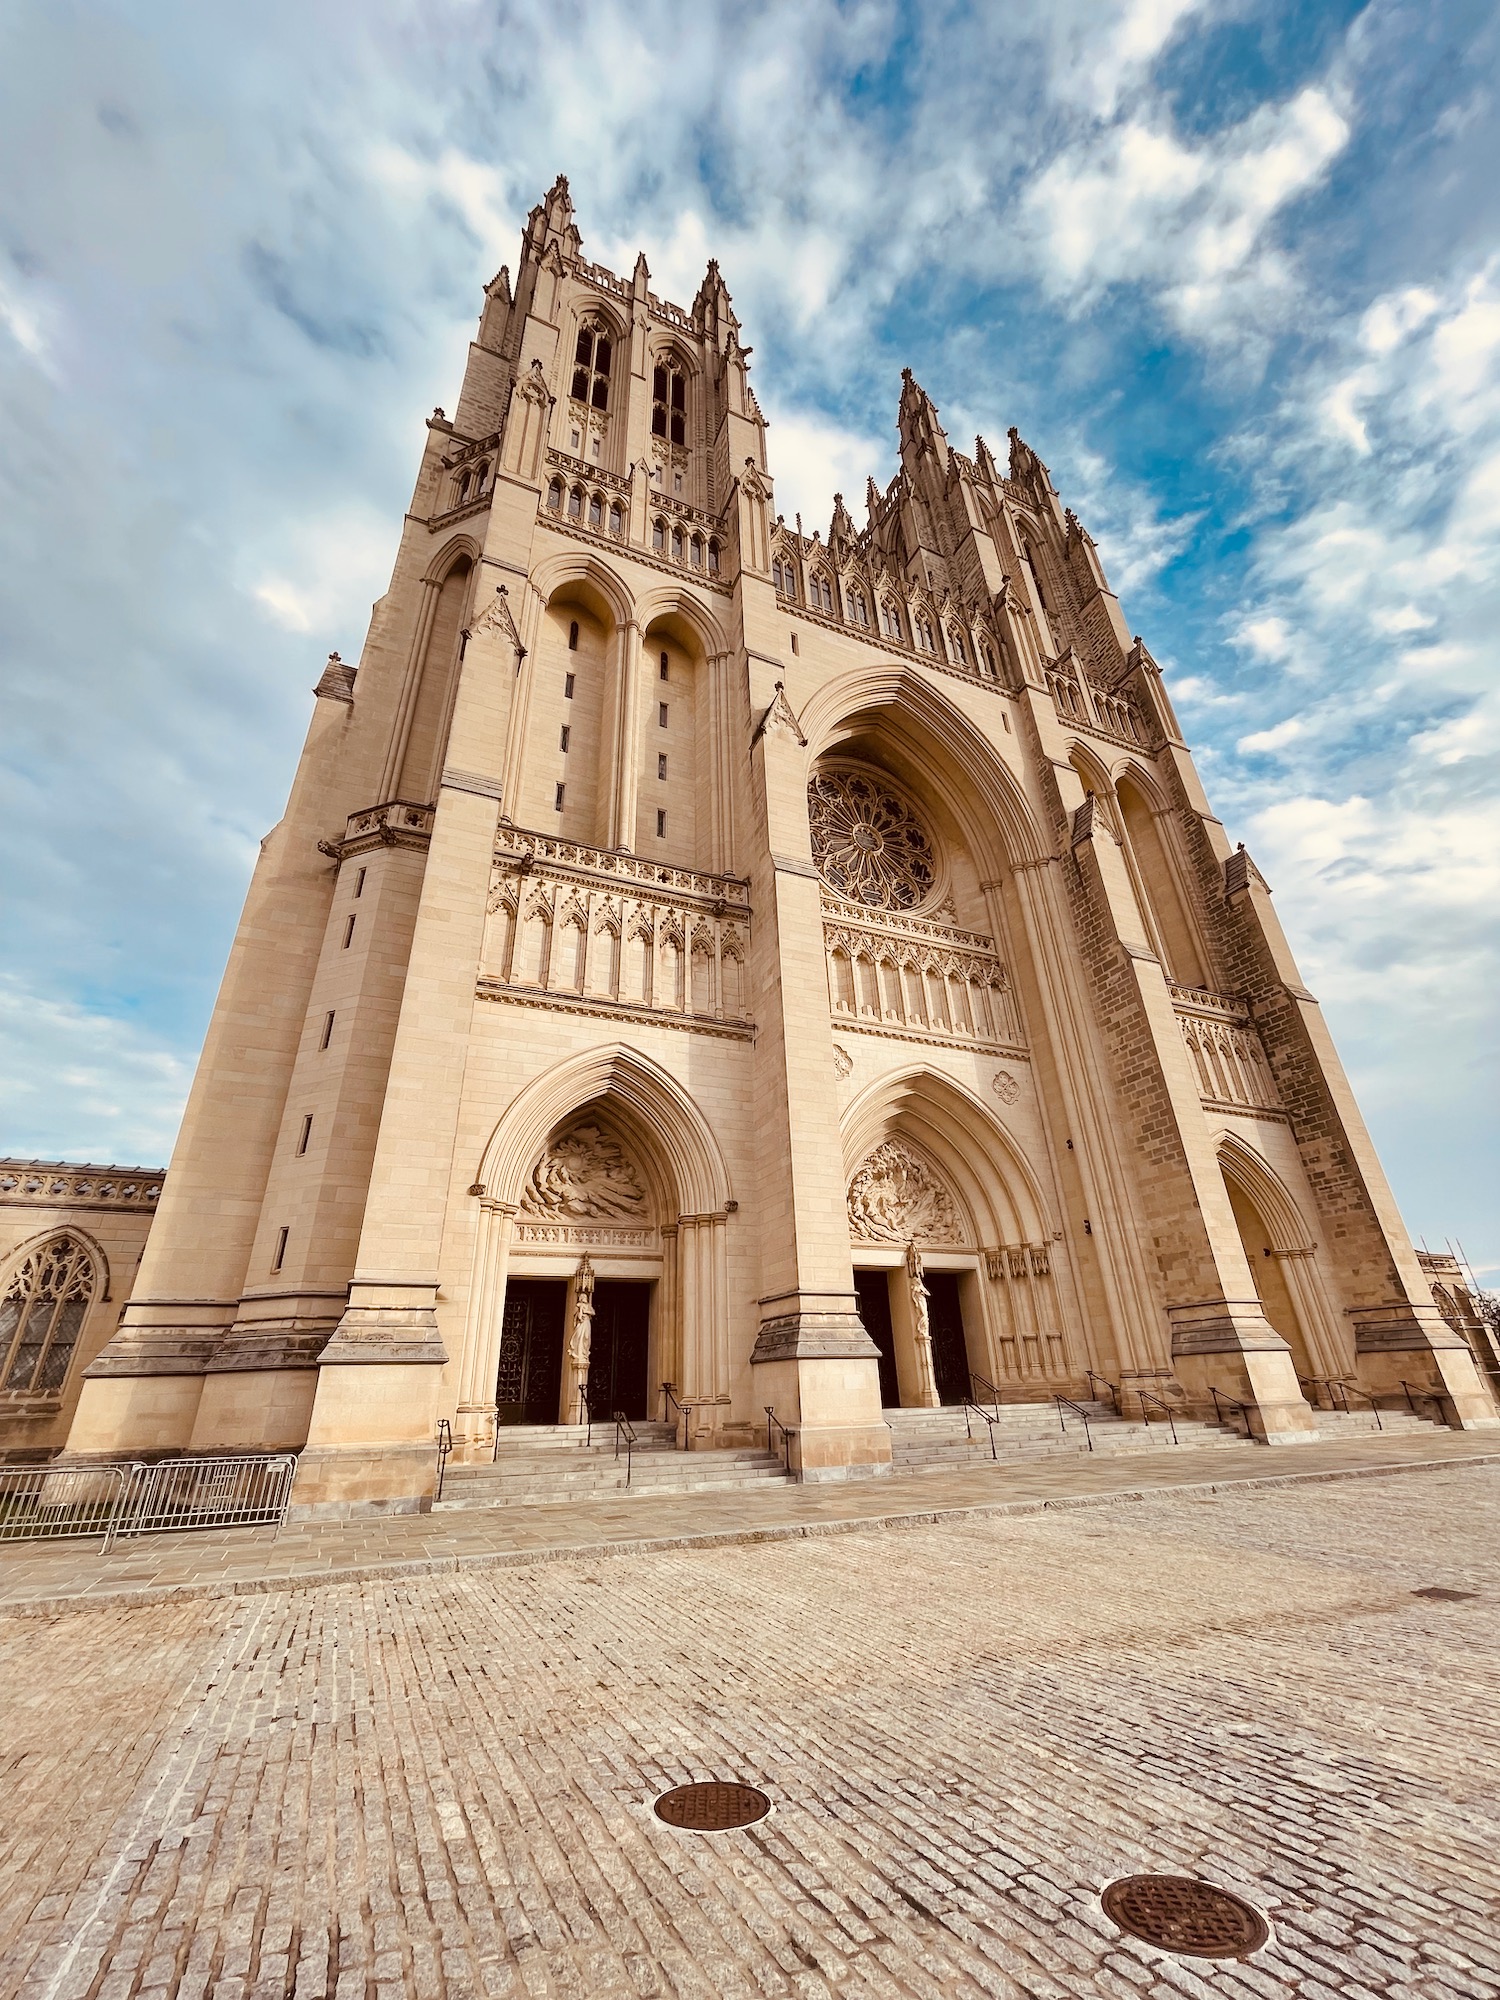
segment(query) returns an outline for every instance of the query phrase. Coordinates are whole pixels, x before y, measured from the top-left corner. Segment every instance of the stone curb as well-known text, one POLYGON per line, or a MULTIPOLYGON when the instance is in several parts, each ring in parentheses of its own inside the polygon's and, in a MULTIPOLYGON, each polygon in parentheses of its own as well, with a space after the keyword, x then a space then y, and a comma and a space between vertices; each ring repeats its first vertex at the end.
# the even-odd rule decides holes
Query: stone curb
POLYGON ((1016 1517, 1169 1498, 1279 1489, 1306 1484, 1500 1465, 1500 1451, 1458 1456, 1112 1490, 1047 1498, 975 1502, 871 1516, 557 1546, 552 1548, 500 1550, 466 1555, 401 1558, 284 1575, 110 1590, 0 1604, 0 1618, 41 1618, 101 1608, 144 1608, 187 1601, 298 1592, 347 1584, 613 1558, 899 1530, 964 1521, 976 1516, 1016 1517))

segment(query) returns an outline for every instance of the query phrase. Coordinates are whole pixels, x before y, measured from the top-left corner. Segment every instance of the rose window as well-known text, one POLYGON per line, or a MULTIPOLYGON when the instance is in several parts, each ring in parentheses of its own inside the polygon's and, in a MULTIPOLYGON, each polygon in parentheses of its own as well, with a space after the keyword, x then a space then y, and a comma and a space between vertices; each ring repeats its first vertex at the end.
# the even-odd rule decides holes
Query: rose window
POLYGON ((926 898, 936 882, 936 860, 929 834, 908 803, 872 775, 851 770, 820 770, 808 787, 813 856, 824 880, 837 894, 854 902, 890 910, 912 910, 926 898))

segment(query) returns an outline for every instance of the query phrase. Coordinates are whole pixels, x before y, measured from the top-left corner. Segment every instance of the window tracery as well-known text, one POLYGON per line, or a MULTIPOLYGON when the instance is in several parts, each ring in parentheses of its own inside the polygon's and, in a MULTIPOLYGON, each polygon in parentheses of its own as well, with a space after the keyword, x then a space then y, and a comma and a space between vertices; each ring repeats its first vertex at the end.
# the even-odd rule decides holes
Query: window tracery
POLYGON ((653 368, 652 434, 669 440, 673 445, 686 446, 686 386, 685 371, 675 355, 668 355, 653 368))
POLYGON ((6 1392, 54 1393, 61 1387, 97 1284, 96 1264, 85 1244, 64 1233, 34 1248, 12 1275, 0 1304, 0 1384, 6 1392))
POLYGON ((609 379, 612 357, 612 337, 608 326, 595 316, 583 321, 578 334, 571 393, 574 399, 599 410, 608 408, 609 379))
POLYGON ((872 907, 893 910, 913 910, 926 898, 937 880, 937 863, 930 836, 912 807, 873 773, 837 768, 817 771, 808 788, 813 858, 825 882, 841 897, 872 907))

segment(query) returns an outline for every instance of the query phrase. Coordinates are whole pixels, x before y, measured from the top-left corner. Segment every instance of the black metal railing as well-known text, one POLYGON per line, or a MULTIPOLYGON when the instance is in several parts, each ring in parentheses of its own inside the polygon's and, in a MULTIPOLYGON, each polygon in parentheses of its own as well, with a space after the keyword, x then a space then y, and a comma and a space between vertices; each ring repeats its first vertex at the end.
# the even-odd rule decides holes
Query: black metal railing
POLYGON ((1109 1400, 1118 1414, 1122 1414, 1119 1388, 1090 1369, 1084 1369, 1085 1377, 1091 1387, 1100 1386, 1107 1392, 1109 1400))
POLYGON ((1179 1442, 1175 1427, 1175 1422, 1171 1408, 1161 1397, 1135 1386, 1133 1392, 1141 1403, 1141 1418, 1144 1425, 1149 1429, 1151 1420, 1148 1405, 1160 1409, 1168 1422, 1172 1443, 1176 1446, 1179 1442))
POLYGON ((781 1441, 781 1453, 786 1471, 790 1474, 792 1470, 791 1461, 793 1432, 777 1416, 773 1406, 764 1406, 767 1422, 767 1450, 774 1453, 777 1449, 775 1438, 779 1432, 781 1441))
POLYGON ((436 1435, 437 1466, 435 1500, 442 1500, 447 1460, 454 1449, 450 1421, 444 1417, 437 1420, 436 1435))
POLYGON ((1422 1415, 1417 1406, 1417 1400, 1430 1402, 1436 1410, 1436 1420, 1445 1425, 1449 1424, 1446 1398, 1442 1393, 1407 1383, 1403 1378, 1400 1385, 1406 1396, 1409 1408, 1414 1416, 1422 1415))
POLYGON ((689 1446, 689 1429, 692 1404, 678 1398, 671 1382, 663 1382, 661 1386, 663 1422, 669 1421, 680 1422, 682 1433, 682 1449, 686 1450, 689 1446), (672 1408, 678 1412, 678 1419, 671 1419, 669 1413, 672 1408))
POLYGON ((1091 1432, 1089 1414, 1084 1405, 1055 1393, 1053 1399, 1056 1407, 1061 1431, 1066 1437, 1067 1427, 1064 1411, 1069 1409, 1083 1422, 1087 1448, 1092 1453, 1094 1449, 1091 1432))
POLYGON ((1245 1436, 1247 1441, 1253 1440, 1252 1409, 1250 1405, 1210 1385, 1210 1394, 1213 1401, 1216 1423, 1226 1425, 1222 1406, 1227 1406, 1230 1410, 1238 1413, 1245 1427, 1245 1436))
POLYGON ((1336 1413, 1352 1414, 1348 1400, 1351 1394, 1361 1397, 1368 1403, 1375 1418, 1376 1428, 1383 1431, 1383 1424, 1376 1396, 1341 1378, 1299 1377, 1299 1383, 1310 1395, 1309 1399, 1315 1410, 1323 1407, 1319 1400, 1320 1392, 1327 1396, 1327 1408, 1336 1413))
MULTIPOLYGON (((978 1372, 970 1370, 969 1376, 971 1395, 978 1388, 988 1391, 997 1416, 1002 1402, 1002 1392, 999 1386, 978 1372)), ((976 1395, 974 1399, 976 1403, 980 1400, 976 1395)))
POLYGON ((966 1397, 962 1405, 965 1415, 966 1435, 972 1442, 972 1416, 977 1415, 986 1423, 992 1459, 998 1461, 995 1434, 998 1423, 998 1416, 966 1397))
POLYGON ((629 1419, 619 1410, 612 1413, 614 1427, 614 1456, 618 1461, 623 1443, 626 1458, 627 1474, 625 1483, 627 1488, 631 1486, 633 1467, 633 1452, 638 1438, 629 1419))

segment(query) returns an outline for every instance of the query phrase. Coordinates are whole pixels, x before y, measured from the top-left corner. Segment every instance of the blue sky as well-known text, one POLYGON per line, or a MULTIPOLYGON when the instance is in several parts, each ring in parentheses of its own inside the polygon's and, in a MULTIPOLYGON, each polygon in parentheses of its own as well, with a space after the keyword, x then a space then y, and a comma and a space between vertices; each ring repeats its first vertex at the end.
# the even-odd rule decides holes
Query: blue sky
POLYGON ((0 17, 0 611, 7 896, 0 973, 0 1149, 125 1163, 165 1160, 260 837, 279 815, 326 651, 357 655, 370 604, 383 588, 430 407, 453 404, 484 281, 514 256, 521 219, 557 171, 570 175, 587 255, 627 271, 643 247, 658 291, 690 300, 709 254, 720 258, 751 344, 781 506, 826 527, 835 487, 860 511, 866 474, 890 475, 900 367, 912 365, 959 444, 1018 425, 1099 541, 1129 619, 1164 663, 1216 809, 1254 854, 1333 1028, 1411 1228, 1500 1274, 1495 1006, 1500 957, 1496 659, 1500 649, 1500 16, 1485 4, 1260 5, 1250 0, 1049 0, 1047 7, 865 4, 468 4, 468 0, 103 4, 13 0, 0 17))

